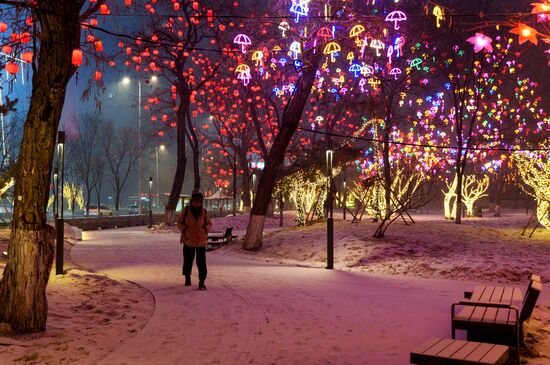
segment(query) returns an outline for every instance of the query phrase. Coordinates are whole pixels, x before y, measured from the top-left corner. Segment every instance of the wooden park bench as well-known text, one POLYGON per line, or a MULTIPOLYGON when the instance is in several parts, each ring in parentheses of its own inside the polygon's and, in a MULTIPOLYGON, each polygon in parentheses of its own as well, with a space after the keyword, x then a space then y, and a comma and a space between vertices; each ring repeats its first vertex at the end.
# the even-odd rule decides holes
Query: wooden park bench
POLYGON ((431 338, 412 351, 410 355, 410 362, 414 364, 423 365, 460 365, 483 364, 502 365, 509 359, 509 348, 508 346, 452 339, 431 338))
POLYGON ((235 236, 232 235, 232 233, 233 227, 227 227, 224 232, 212 232, 208 234, 208 245, 209 247, 213 247, 220 246, 224 244, 230 243, 235 236))
POLYGON ((517 360, 519 365, 519 351, 523 336, 523 323, 530 318, 542 288, 541 281, 532 280, 520 308, 514 305, 513 290, 500 287, 485 287, 480 296, 473 294, 471 299, 452 304, 451 310, 452 336, 454 340, 456 330, 467 330, 467 340, 481 340, 485 342, 496 342, 515 346, 517 350, 517 360))

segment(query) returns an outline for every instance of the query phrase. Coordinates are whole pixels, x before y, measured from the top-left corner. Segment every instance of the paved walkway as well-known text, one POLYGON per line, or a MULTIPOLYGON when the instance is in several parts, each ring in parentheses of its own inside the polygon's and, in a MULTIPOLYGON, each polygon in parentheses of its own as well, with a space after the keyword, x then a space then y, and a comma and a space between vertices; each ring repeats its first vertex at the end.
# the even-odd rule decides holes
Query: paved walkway
POLYGON ((181 275, 181 251, 176 234, 145 234, 142 226, 122 229, 84 232, 84 240, 73 247, 72 256, 75 262, 97 271, 136 282, 151 291, 155 298, 156 306, 153 316, 144 329, 105 358, 100 364, 345 364, 401 365, 409 363, 409 351, 430 336, 450 336, 450 304, 460 298, 463 291, 472 287, 472 283, 454 281, 387 278, 346 272, 277 265, 241 259, 214 251, 207 254, 208 268, 207 291, 197 291, 196 267, 194 268, 193 287, 184 287, 181 275))

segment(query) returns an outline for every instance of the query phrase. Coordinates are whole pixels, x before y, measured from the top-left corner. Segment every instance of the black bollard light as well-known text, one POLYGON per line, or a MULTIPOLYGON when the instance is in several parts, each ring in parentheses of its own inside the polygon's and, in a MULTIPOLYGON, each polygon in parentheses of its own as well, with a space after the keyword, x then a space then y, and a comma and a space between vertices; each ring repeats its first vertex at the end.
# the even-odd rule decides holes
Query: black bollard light
POLYGON ((63 196, 64 174, 64 155, 65 131, 58 131, 57 140, 58 164, 60 164, 59 171, 59 175, 57 179, 56 194, 61 194, 58 198, 56 209, 58 210, 55 222, 56 236, 56 275, 60 275, 63 274, 64 258, 64 215, 63 211, 64 209, 63 196), (61 184, 61 188, 59 188, 59 181, 61 184))

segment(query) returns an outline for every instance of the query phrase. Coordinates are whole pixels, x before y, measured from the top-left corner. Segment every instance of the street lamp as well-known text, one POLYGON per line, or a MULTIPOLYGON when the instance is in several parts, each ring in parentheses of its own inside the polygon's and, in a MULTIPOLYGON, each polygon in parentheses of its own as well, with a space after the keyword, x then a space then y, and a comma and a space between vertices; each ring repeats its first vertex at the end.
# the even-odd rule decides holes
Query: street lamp
POLYGON ((334 253, 334 244, 333 239, 334 235, 333 220, 333 197, 332 192, 333 178, 332 173, 333 155, 333 151, 330 149, 326 149, 326 156, 328 184, 327 200, 328 204, 327 225, 327 269, 333 269, 334 253))
MULTIPOLYGON (((142 98, 142 92, 141 79, 137 79, 138 87, 138 154, 139 152, 138 159, 138 203, 140 213, 142 208, 141 199, 141 186, 142 152, 141 122, 142 98)), ((157 82, 158 78, 154 75, 149 79, 142 80, 147 84, 151 82, 157 82)), ((123 85, 130 85, 131 80, 127 75, 122 80, 123 85)))
POLYGON ((55 223, 56 229, 56 275, 63 274, 64 246, 64 226, 63 199, 64 169, 64 155, 65 131, 58 131, 57 138, 57 153, 58 157, 57 162, 60 166, 59 170, 60 174, 56 182, 56 195, 60 192, 60 196, 56 206, 57 210, 55 223), (59 181, 61 181, 61 189, 59 189, 59 181))
POLYGON ((153 182, 153 178, 151 175, 149 178, 149 190, 148 194, 149 198, 148 205, 148 228, 151 228, 152 226, 152 215, 151 196, 151 190, 153 182))
POLYGON ((156 204, 158 208, 160 204, 160 198, 159 169, 159 150, 164 153, 165 147, 163 144, 159 146, 156 146, 156 182, 157 200, 156 204))

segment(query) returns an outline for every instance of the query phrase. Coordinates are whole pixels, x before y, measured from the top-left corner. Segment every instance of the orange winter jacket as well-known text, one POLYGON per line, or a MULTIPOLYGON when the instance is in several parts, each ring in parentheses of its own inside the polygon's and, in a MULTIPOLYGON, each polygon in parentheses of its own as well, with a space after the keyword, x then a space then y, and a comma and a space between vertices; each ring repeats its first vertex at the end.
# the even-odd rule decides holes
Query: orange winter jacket
POLYGON ((197 220, 190 211, 189 207, 185 207, 178 219, 177 225, 180 230, 180 242, 192 247, 206 247, 208 240, 208 232, 212 226, 211 220, 205 209, 203 208, 197 220))

